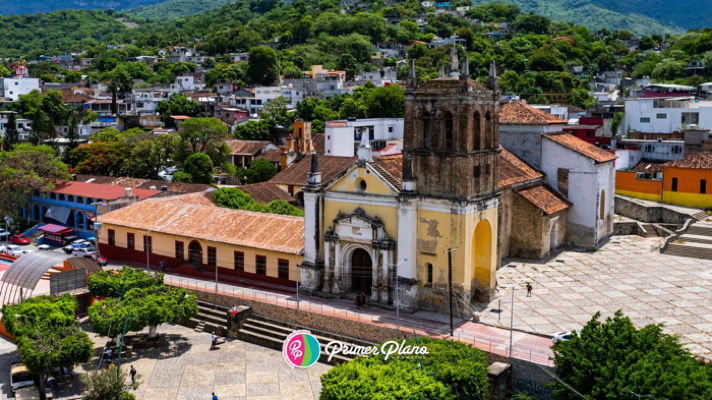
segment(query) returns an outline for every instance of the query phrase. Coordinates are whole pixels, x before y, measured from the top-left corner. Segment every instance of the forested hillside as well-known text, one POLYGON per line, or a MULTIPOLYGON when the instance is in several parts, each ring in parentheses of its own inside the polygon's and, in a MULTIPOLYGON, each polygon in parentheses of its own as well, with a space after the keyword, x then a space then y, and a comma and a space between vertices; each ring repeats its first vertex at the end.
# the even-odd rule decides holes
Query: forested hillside
POLYGON ((161 20, 165 21, 198 14, 218 8, 227 3, 236 1, 234 0, 168 0, 157 4, 141 7, 127 11, 132 15, 143 18, 154 20, 161 20))
POLYGON ((0 15, 8 15, 31 14, 41 12, 45 13, 56 10, 73 9, 86 9, 90 10, 99 9, 109 9, 120 10, 134 8, 154 4, 165 1, 166 0, 29 0, 25 1, 9 0, 4 0, 0 2, 0 15))

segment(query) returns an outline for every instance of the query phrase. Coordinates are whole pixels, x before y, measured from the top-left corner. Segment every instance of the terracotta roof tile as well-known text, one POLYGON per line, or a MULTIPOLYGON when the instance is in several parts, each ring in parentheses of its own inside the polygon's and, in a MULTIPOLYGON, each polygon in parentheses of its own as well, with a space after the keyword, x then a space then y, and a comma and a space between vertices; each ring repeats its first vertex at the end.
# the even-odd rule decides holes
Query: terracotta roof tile
POLYGON ((267 147, 271 143, 268 141, 260 141, 240 140, 226 140, 225 142, 229 147, 232 155, 253 156, 261 152, 263 148, 267 147))
POLYGON ((578 138, 570 133, 560 132, 554 133, 545 134, 542 136, 584 156, 594 160, 597 163, 603 163, 615 160, 618 156, 610 152, 599 148, 592 144, 578 138))
POLYGON ((207 192, 199 192, 195 193, 192 193, 180 195, 167 196, 163 197, 159 197, 151 200, 173 203, 178 204, 197 205, 201 206, 210 207, 218 207, 211 201, 212 194, 207 192))
POLYGON ((292 204, 296 204, 296 200, 286 192, 278 187, 274 183, 268 182, 262 182, 260 183, 239 186, 238 189, 250 195, 255 201, 266 204, 274 200, 283 200, 292 204))
POLYGON ((273 150, 269 150, 267 151, 263 154, 255 158, 255 161, 262 159, 266 159, 268 161, 275 163, 281 163, 281 150, 277 150, 275 149, 273 150))
POLYGON ((208 191, 214 188, 210 185, 204 184, 196 184, 158 180, 152 180, 124 177, 111 177, 84 175, 79 174, 75 176, 75 181, 82 182, 86 182, 110 185, 115 186, 136 188, 143 189, 148 189, 154 186, 158 191, 163 186, 167 186, 167 191, 173 193, 191 193, 208 191))
MULTIPOLYGON (((306 186, 308 177, 311 167, 311 156, 306 156, 293 163, 273 177, 270 182, 277 184, 293 185, 298 186, 306 186)), ((357 160, 357 157, 348 157, 330 156, 318 155, 318 165, 322 183, 327 183, 344 171, 357 160)))
POLYGON ((640 161, 635 167, 631 169, 632 172, 641 173, 651 173, 662 172, 665 164, 666 163, 656 162, 640 161))
POLYGON ((88 95, 79 93, 75 93, 73 89, 63 89, 59 90, 63 97, 64 103, 83 103, 93 99, 88 95))
POLYGON ((499 114, 499 123, 505 125, 536 125, 559 124, 566 124, 566 121, 540 110, 534 108, 518 101, 513 101, 500 107, 499 114))
POLYGON ((602 125, 584 124, 579 124, 577 125, 568 125, 562 128, 562 130, 566 131, 575 130, 595 130, 603 126, 602 125))
POLYGON ((313 134, 312 139, 314 145, 314 149, 317 154, 320 155, 324 155, 325 153, 325 134, 323 133, 315 133, 317 134, 313 134))
POLYGON ((663 165, 666 167, 682 168, 693 169, 712 169, 712 153, 700 153, 698 154, 693 154, 686 156, 681 159, 669 162, 663 165))
MULTIPOLYGON (((55 183, 54 192, 69 195, 80 196, 104 200, 113 200, 124 196, 124 188, 110 185, 72 181, 63 181, 55 183)), ((134 196, 138 196, 140 200, 162 193, 159 191, 155 191, 143 189, 133 189, 132 191, 134 196)))
POLYGON ((374 157, 371 165, 378 173, 398 190, 401 190, 402 186, 402 155, 397 155, 374 157))
POLYGON ((564 199, 547 186, 541 184, 536 186, 521 189, 516 192, 522 196, 538 208, 548 215, 561 211, 569 207, 571 204, 564 199))
POLYGON ((207 239, 219 242, 261 249, 292 253, 302 250, 304 246, 304 218, 255 212, 177 203, 168 201, 157 201, 151 200, 137 203, 100 216, 99 220, 107 224, 129 227, 140 230, 151 230, 168 234, 200 239, 207 239))
POLYGON ((499 180, 498 185, 500 189, 519 183, 539 179, 543 177, 543 174, 535 170, 522 160, 512 153, 504 148, 500 148, 503 149, 499 155, 498 163, 499 171, 499 180))

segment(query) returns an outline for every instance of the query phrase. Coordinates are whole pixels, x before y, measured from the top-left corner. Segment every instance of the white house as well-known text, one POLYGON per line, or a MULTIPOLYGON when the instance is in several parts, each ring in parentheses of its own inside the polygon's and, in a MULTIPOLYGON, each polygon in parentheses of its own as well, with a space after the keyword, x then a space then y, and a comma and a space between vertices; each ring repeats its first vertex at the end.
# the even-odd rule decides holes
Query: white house
POLYGON ((376 86, 383 86, 386 84, 397 84, 398 82, 396 69, 392 67, 383 67, 376 71, 370 72, 366 72, 356 75, 354 78, 356 85, 362 85, 369 81, 376 86))
POLYGON ((547 183, 574 204, 569 210, 567 225, 567 242, 583 247, 592 248, 598 245, 602 240, 611 235, 613 230, 615 174, 614 163, 616 156, 568 133, 549 133, 542 136, 541 170, 545 173, 547 183))
POLYGON ((568 121, 518 101, 513 101, 499 108, 499 141, 501 145, 519 157, 531 164, 537 166, 541 164, 541 150, 542 134, 562 131, 568 121))
POLYGON ((404 118, 354 119, 347 120, 327 121, 325 131, 325 154, 331 156, 338 156, 351 157, 356 155, 363 135, 367 133, 370 140, 373 154, 377 156, 382 155, 398 154, 402 151, 404 132, 404 118))
POLYGON ((712 129, 712 101, 703 101, 690 97, 681 97, 679 98, 646 98, 626 100, 625 105, 624 132, 631 131, 652 134, 670 134, 676 131, 681 131, 684 126, 697 125, 704 129, 712 129))
POLYGON ((40 90, 40 79, 36 78, 29 78, 2 78, 0 81, 0 85, 2 96, 11 99, 11 101, 18 101, 20 95, 24 95, 28 94, 33 90, 40 90))
POLYGON ((198 82, 195 75, 185 75, 183 76, 176 76, 174 84, 175 82, 176 89, 179 89, 181 91, 198 91, 202 90, 206 84, 198 82))

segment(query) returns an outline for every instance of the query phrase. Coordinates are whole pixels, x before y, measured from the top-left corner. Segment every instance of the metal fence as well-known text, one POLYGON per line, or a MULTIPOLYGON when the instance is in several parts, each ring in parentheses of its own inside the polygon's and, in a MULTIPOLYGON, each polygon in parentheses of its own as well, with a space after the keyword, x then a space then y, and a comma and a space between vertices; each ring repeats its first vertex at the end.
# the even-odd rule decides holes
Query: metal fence
MULTIPOLYGON (((395 319, 381 314, 373 314, 362 312, 358 312, 317 302, 310 298, 300 300, 298 305, 296 300, 288 299, 286 295, 273 294, 246 288, 222 285, 218 289, 218 294, 226 296, 270 304, 282 307, 355 321, 360 323, 364 323, 396 329, 395 319)), ((509 342, 492 340, 476 337, 475 333, 460 329, 456 329, 454 333, 455 339, 472 345, 484 351, 502 356, 509 357, 509 342)), ((551 360, 552 352, 520 345, 513 345, 511 357, 529 361, 548 366, 554 365, 551 360)), ((166 275, 164 280, 166 284, 197 291, 212 293, 216 292, 215 282, 202 281, 188 278, 182 278, 166 275)), ((450 338, 447 332, 437 332, 428 327, 418 325, 416 321, 401 318, 399 330, 408 335, 414 331, 420 335, 437 338, 450 338)))

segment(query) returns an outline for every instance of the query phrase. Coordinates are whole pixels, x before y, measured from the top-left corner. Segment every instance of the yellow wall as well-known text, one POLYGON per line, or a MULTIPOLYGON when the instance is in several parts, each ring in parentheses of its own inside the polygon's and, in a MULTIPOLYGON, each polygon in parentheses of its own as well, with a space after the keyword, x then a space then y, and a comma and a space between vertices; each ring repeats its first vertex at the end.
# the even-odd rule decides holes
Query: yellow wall
POLYGON ((342 192, 365 193, 394 196, 393 190, 386 185, 372 172, 366 168, 360 168, 355 169, 335 183, 332 186, 330 190, 342 192), (366 181, 366 190, 364 191, 360 189, 360 181, 366 181))
POLYGON ((694 169, 665 167, 663 175, 663 202, 677 204, 690 207, 705 208, 712 207, 712 170, 706 169, 694 169), (706 193, 700 193, 700 184, 701 180, 706 180, 706 193), (672 190, 672 182, 673 178, 677 178, 677 189, 674 193, 672 190))
POLYGON ((636 178, 636 173, 631 171, 616 171, 615 184, 615 193, 621 195, 653 201, 661 201, 662 181, 651 180, 647 179, 640 179, 636 178))
MULTIPOLYGON (((297 272, 295 261, 295 254, 255 248, 186 237, 177 235, 170 235, 152 231, 148 235, 152 237, 152 255, 163 256, 170 258, 175 258, 175 241, 182 241, 184 245, 184 253, 183 258, 188 265, 188 251, 190 243, 194 240, 200 243, 202 248, 203 264, 207 264, 208 247, 216 247, 217 264, 221 268, 234 270, 234 251, 240 251, 244 253, 244 272, 251 273, 256 273, 256 255, 265 256, 267 264, 266 275, 270 277, 278 278, 278 259, 289 260, 289 280, 296 280, 297 272)), ((127 233, 134 233, 135 239, 135 250, 144 251, 144 237, 146 231, 109 224, 105 224, 99 235, 100 243, 108 245, 108 230, 112 228, 115 232, 115 246, 125 248, 127 244, 127 233)), ((302 259, 301 254, 297 259, 297 263, 301 263, 302 259)))
MULTIPOLYGON (((465 289, 471 289, 472 278, 477 278, 481 286, 490 288, 494 286, 497 258, 496 240, 497 218, 497 209, 493 208, 484 211, 466 215, 452 214, 448 212, 443 212, 423 210, 418 210, 418 267, 422 274, 419 278, 423 283, 427 282, 427 270, 425 266, 429 263, 433 265, 433 277, 434 283, 441 283, 439 278, 447 278, 448 264, 448 257, 445 251, 449 248, 459 248, 452 252, 453 278, 453 284, 464 284, 465 289), (489 268, 475 269, 474 262, 479 253, 474 247, 475 243, 475 230, 479 222, 484 219, 488 220, 490 228, 489 256, 489 268)), ((484 242, 478 242, 481 247, 484 242)))

